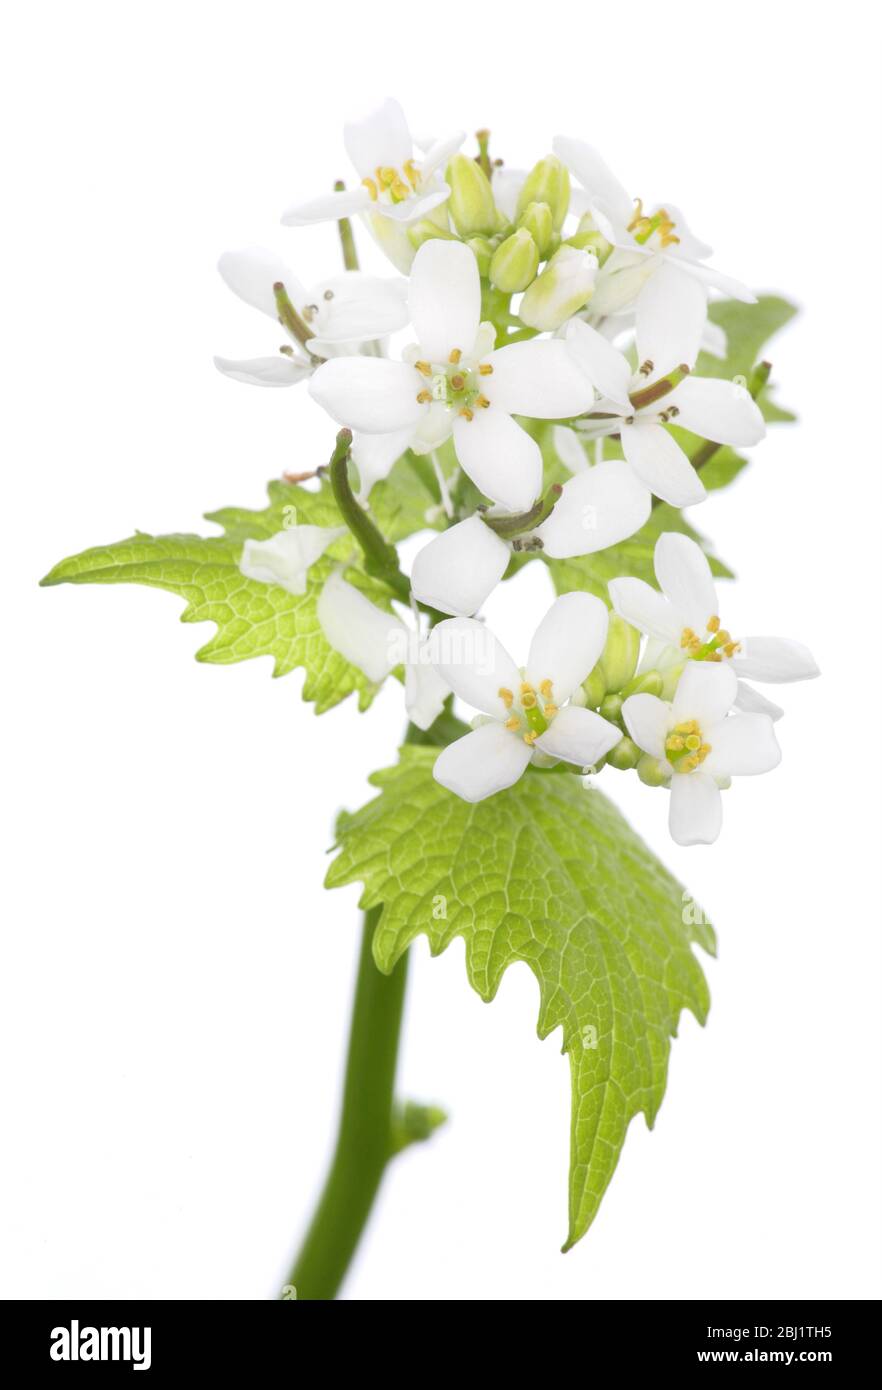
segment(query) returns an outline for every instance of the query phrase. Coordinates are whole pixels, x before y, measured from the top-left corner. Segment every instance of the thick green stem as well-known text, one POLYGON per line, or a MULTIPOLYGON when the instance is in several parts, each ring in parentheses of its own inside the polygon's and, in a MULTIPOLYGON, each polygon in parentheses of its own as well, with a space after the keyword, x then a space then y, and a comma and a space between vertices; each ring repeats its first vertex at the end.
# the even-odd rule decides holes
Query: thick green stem
POLYGON ((364 555, 364 566, 367 572, 386 583, 392 591, 405 601, 409 600, 410 590, 409 581, 399 568, 396 550, 386 540, 356 499, 351 487, 348 470, 352 437, 351 430, 344 428, 338 432, 334 451, 330 461, 328 471, 335 498, 343 519, 357 541, 364 555))
POLYGON ((365 915, 336 1148, 325 1186, 290 1278, 300 1300, 331 1300, 336 1296, 365 1227, 386 1166, 393 1153, 394 1084, 408 959, 404 955, 390 975, 384 975, 373 962, 372 941, 382 907, 376 907, 365 915))
MULTIPOLYGON (((341 218, 338 222, 338 227, 345 270, 354 271, 360 269, 351 220, 347 218, 341 218)), ((334 183, 334 191, 345 191, 345 184, 341 179, 334 183)))

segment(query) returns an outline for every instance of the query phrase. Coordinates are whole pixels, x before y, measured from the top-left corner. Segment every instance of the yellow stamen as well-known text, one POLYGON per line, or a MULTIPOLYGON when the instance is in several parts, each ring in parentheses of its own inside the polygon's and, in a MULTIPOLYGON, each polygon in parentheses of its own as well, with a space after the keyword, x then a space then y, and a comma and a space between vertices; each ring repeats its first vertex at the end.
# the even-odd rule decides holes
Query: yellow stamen
POLYGON ((505 721, 505 727, 510 730, 517 731, 520 726, 520 721, 517 716, 513 716, 505 721))
POLYGON ((545 679, 540 683, 539 690, 544 700, 548 700, 552 698, 553 685, 551 679, 545 679))
POLYGON ((432 369, 430 364, 422 360, 419 360, 414 363, 415 368, 423 375, 429 377, 432 373, 432 369))
POLYGON ((532 747, 539 734, 534 731, 523 734, 523 740, 528 746, 532 747))
POLYGON ((468 421, 472 421, 474 417, 473 411, 467 407, 460 410, 460 416, 464 418, 468 421))
POLYGON ((456 365, 461 361, 462 353, 458 347, 451 350, 449 357, 449 361, 452 365, 456 365))
POLYGON ((406 160, 402 167, 413 188, 416 189, 420 182, 420 175, 413 160, 406 160))
POLYGON ((498 695, 502 700, 506 709, 510 709, 513 703, 514 697, 512 692, 509 688, 502 687, 497 691, 498 695))
POLYGON ((376 201, 378 197, 378 190, 376 182, 372 179, 366 176, 362 181, 363 186, 366 187, 372 200, 376 201))
POLYGON ((549 703, 544 706, 543 712, 546 719, 551 720, 558 712, 558 707, 549 703))
POLYGON ((707 625, 707 630, 713 633, 718 632, 720 627, 720 618, 715 615, 710 618, 707 625))
POLYGON ((475 404, 479 407, 483 409, 489 408, 491 401, 482 394, 479 394, 476 399, 475 404))
POLYGON ((684 747, 684 739, 680 736, 675 734, 669 736, 665 742, 665 748, 670 751, 681 751, 684 747))
POLYGON ((741 644, 735 640, 731 642, 727 643, 723 650, 724 650, 726 657, 733 657, 741 648, 741 644))
POLYGON ((483 363, 479 365, 478 371, 480 375, 485 376, 493 375, 493 366, 488 363, 483 363))
POLYGON ((433 399, 432 394, 429 390, 423 389, 418 393, 416 398, 419 403, 429 403, 433 399))

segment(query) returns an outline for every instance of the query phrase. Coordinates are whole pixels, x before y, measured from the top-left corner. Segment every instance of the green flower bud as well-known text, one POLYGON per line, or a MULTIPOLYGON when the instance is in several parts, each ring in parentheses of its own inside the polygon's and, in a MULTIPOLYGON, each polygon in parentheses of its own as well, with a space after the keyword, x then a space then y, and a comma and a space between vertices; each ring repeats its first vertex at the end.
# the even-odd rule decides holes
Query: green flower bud
POLYGON ((565 244, 581 250, 593 251, 598 259, 599 265, 603 265, 612 253, 614 247, 597 227, 590 213, 581 218, 575 234, 567 239, 565 244))
POLYGON ((465 243, 472 249, 478 263, 479 272, 482 277, 488 277, 495 249, 492 241, 485 237, 472 237, 465 243))
POLYGON ((554 229, 552 212, 548 203, 533 202, 528 205, 518 221, 518 225, 529 231, 538 248, 541 257, 545 259, 551 248, 554 229))
POLYGON ((604 675, 599 663, 581 685, 586 698, 587 707, 597 709, 606 694, 606 683, 604 675))
POLYGON ((490 263, 489 278, 495 287, 507 293, 516 293, 524 290, 534 280, 539 262, 539 249, 528 228, 519 228, 500 245, 493 255, 490 263))
POLYGON ((631 679, 636 668, 640 645, 640 633, 615 612, 610 612, 607 640, 599 664, 605 677, 607 691, 621 691, 631 679))
POLYGON ((622 691, 625 698, 638 693, 646 693, 661 697, 664 686, 664 678, 660 672, 653 670, 634 677, 622 691))
POLYGON ((607 754, 607 760, 610 766, 620 770, 629 770, 634 768, 643 756, 639 747, 630 737, 626 736, 607 754))
POLYGON ((446 205, 455 226, 463 237, 491 234, 497 230, 499 218, 489 181, 478 163, 464 154, 455 154, 447 165, 446 180, 451 189, 451 195, 446 205))
POLYGON ((671 777, 671 769, 668 764, 653 757, 649 754, 644 753, 637 764, 637 772, 640 779, 646 786, 659 787, 668 785, 671 777))
POLYGON ((425 242, 431 239, 459 240, 453 232, 440 226, 436 222, 426 218, 407 226, 407 236, 416 251, 425 242))
POLYGON ((592 254, 563 245, 554 255, 540 276, 529 286, 520 305, 519 316, 526 325, 541 331, 553 331, 585 305, 592 295, 597 271, 597 260, 592 254))
POLYGON ((566 167, 555 155, 548 155, 537 163, 528 175, 519 195, 516 211, 516 220, 520 218, 532 202, 548 204, 551 209, 555 231, 560 229, 568 212, 570 196, 570 177, 566 167))
POLYGON ((621 723, 621 713, 623 702, 621 695, 614 693, 610 693, 605 696, 601 702, 598 711, 602 717, 613 723, 621 723))

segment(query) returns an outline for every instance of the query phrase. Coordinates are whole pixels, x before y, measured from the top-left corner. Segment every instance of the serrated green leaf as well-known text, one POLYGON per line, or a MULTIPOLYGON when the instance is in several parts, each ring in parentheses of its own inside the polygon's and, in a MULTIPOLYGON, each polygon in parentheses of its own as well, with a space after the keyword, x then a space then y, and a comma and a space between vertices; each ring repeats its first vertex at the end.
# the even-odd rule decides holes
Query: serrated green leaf
POLYGON ((369 496, 369 510, 384 537, 393 544, 426 528, 438 529, 443 523, 439 510, 440 495, 430 459, 407 451, 394 465, 387 479, 374 484, 369 496))
MULTIPOLYGON (((349 537, 343 537, 310 569, 306 593, 296 597, 282 588, 247 579, 238 568, 244 539, 265 539, 293 522, 338 527, 341 519, 327 482, 314 493, 296 485, 276 481, 269 484, 270 505, 259 511, 230 507, 206 515, 225 529, 222 537, 183 535, 152 536, 142 533, 108 546, 92 548, 59 563, 41 583, 138 583, 171 591, 187 599, 182 622, 214 621, 218 628, 213 638, 195 654, 200 661, 225 664, 265 655, 273 657, 275 677, 301 666, 306 670, 303 699, 314 702, 317 714, 325 711, 356 691, 362 710, 370 704, 376 689, 366 677, 329 646, 319 625, 316 608, 318 594, 335 563, 346 558, 352 549, 349 537)), ((346 576, 376 604, 389 608, 386 587, 353 567, 346 576)))
POLYGON ((664 1094, 670 1043, 683 1008, 703 1022, 710 1004, 706 983, 690 943, 715 951, 714 935, 698 908, 600 791, 584 789, 575 775, 529 771, 514 787, 472 806, 438 785, 431 776, 436 750, 405 746, 398 765, 372 777, 381 795, 338 824, 339 854, 327 874, 328 887, 363 881, 362 907, 384 905, 373 943, 378 967, 388 973, 417 935, 425 934, 435 955, 458 936, 464 937, 469 981, 484 1000, 493 999, 507 966, 519 960, 529 965, 540 987, 539 1037, 563 1028, 563 1050, 570 1058, 572 1090, 568 1249, 589 1227, 615 1168, 631 1118, 642 1111, 651 1127, 664 1094))
MULTIPOLYGON (((756 304, 746 304, 731 299, 710 304, 708 313, 709 319, 724 329, 727 335, 727 355, 724 361, 705 353, 699 355, 695 371, 701 375, 732 379, 737 376, 749 377, 752 369, 760 361, 766 343, 798 313, 796 306, 780 296, 761 295, 756 304)), ((770 422, 791 422, 797 417, 779 406, 771 399, 772 383, 759 392, 758 403, 766 420, 770 422)))

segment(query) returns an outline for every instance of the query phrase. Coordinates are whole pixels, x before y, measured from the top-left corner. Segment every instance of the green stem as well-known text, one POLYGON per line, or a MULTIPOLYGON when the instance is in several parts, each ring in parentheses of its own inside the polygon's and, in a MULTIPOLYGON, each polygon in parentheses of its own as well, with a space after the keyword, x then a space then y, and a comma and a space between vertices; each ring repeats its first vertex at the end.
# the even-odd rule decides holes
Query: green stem
POLYGON ((279 321, 305 349, 308 341, 313 338, 314 334, 295 308, 288 294, 284 282, 275 282, 273 288, 279 321))
MULTIPOLYGON (((356 271, 360 269, 351 221, 347 218, 341 218, 338 222, 338 227, 345 270, 356 271)), ((340 192, 345 191, 345 184, 341 179, 334 183, 334 190, 340 192)))
POLYGON ((352 438, 352 431, 344 427, 338 433, 328 471, 335 498, 343 519, 362 549, 366 571, 384 582, 405 602, 409 600, 411 586, 399 567, 397 552, 386 540, 356 499, 351 487, 348 468, 352 438))
POLYGON ((325 1186, 289 1280, 296 1289, 298 1300, 331 1300, 336 1296, 365 1227, 393 1147, 393 1095, 407 968, 406 953, 389 976, 382 973, 373 961, 372 940, 383 907, 377 906, 365 914, 349 1041, 337 1143, 325 1186))
POLYGON ((502 538, 509 539, 533 529, 549 518, 563 491, 561 484, 553 484, 548 490, 544 497, 540 498, 529 510, 521 513, 500 516, 489 514, 483 514, 482 519, 489 528, 502 538))

